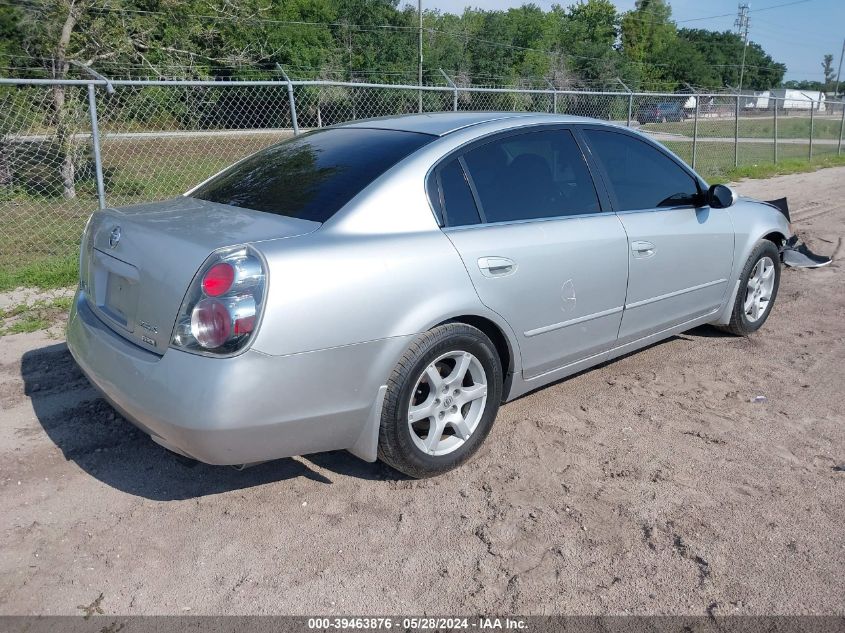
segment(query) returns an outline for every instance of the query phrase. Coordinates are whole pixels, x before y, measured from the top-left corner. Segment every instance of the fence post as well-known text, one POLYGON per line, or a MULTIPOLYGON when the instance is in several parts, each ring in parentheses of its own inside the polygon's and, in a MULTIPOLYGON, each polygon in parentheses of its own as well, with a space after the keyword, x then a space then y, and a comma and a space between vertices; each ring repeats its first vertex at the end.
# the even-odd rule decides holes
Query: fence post
POLYGON ((813 147, 814 125, 814 117, 815 103, 812 99, 810 102, 810 122, 809 141, 808 156, 808 160, 812 160, 813 154, 813 147))
POLYGON ((842 108, 842 115, 840 125, 840 131, 837 149, 837 156, 841 155, 842 146, 843 138, 843 128, 845 128, 845 99, 840 104, 842 108))
POLYGON ((106 204, 100 142, 96 104, 96 90, 94 84, 90 83, 87 85, 88 93, 89 112, 91 121, 92 140, 95 168, 95 172, 98 201, 98 205, 100 209, 106 209, 106 204))
POLYGON ((291 121, 294 135, 299 135, 299 130, 295 102, 294 90, 291 81, 279 63, 275 65, 282 75, 287 85, 287 90, 289 101, 291 116, 291 121))
POLYGON ((554 84, 550 81, 546 80, 553 92, 553 114, 557 114, 557 90, 554 84))
POLYGON ((438 70, 446 80, 449 85, 453 88, 453 111, 458 112, 458 88, 448 75, 441 69, 438 70))
POLYGON ((773 134, 774 148, 773 152, 775 165, 778 161, 778 100, 776 97, 774 100, 774 117, 773 134))
POLYGON ((684 81, 683 83, 693 96, 695 105, 694 114, 693 145, 692 143, 692 166, 694 170, 696 168, 697 152, 697 136, 698 130, 699 110, 700 96, 692 85, 684 81))
POLYGON ((739 123, 740 101, 740 97, 738 93, 736 97, 735 110, 735 133, 734 162, 736 168, 739 164, 739 123))
MULTIPOLYGON (((95 176, 98 199, 98 205, 100 209, 106 209, 106 203, 100 142, 96 104, 96 91, 94 83, 87 83, 89 114, 91 120, 92 142, 92 147, 94 155, 95 169, 95 176)), ((114 88, 109 79, 85 65, 72 59, 70 63, 80 68, 98 80, 106 82, 106 90, 108 94, 114 94, 114 88)))
POLYGON ((697 141, 698 135, 699 113, 700 96, 695 93, 694 125, 693 134, 692 157, 692 168, 696 170, 697 154, 697 141))
POLYGON ((633 93, 627 85, 618 77, 616 77, 616 81, 618 81, 628 93, 627 124, 626 122, 627 128, 631 126, 632 115, 633 97, 633 93))

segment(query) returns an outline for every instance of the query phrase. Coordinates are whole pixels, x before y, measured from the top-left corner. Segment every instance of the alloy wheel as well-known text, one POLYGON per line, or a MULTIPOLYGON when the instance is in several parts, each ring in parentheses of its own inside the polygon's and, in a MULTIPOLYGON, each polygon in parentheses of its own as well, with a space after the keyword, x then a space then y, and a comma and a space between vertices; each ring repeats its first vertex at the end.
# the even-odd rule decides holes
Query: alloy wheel
POLYGON ((774 288, 775 278, 775 265, 772 259, 767 256, 762 258, 757 262, 752 270, 747 283, 744 304, 744 312, 748 321, 753 323, 759 320, 765 314, 771 300, 774 288))
POLYGON ((446 455, 456 450, 470 438, 477 428, 485 411, 487 396, 487 377, 481 362, 471 353, 460 350, 446 352, 429 364, 417 379, 408 409, 408 423, 412 440, 421 451, 430 455, 446 455))

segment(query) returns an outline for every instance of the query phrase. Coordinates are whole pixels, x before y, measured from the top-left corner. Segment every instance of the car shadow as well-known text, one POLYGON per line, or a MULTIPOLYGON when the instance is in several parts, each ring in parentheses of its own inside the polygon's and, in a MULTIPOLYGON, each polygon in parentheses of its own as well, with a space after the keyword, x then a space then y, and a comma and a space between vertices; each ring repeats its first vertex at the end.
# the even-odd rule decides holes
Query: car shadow
POLYGON ((692 329, 677 335, 673 338, 693 337, 691 338, 736 338, 736 335, 718 328, 712 325, 706 324, 692 329))
POLYGON ((21 374, 24 384, 24 393, 30 398, 36 417, 49 438, 62 452, 65 458, 105 484, 127 493, 157 501, 180 500, 228 492, 301 477, 325 484, 333 484, 332 474, 372 480, 404 480, 404 475, 379 462, 367 463, 342 450, 295 459, 279 459, 238 470, 230 467, 208 465, 173 453, 158 445, 114 410, 92 387, 71 356, 66 345, 62 343, 26 352, 21 359, 21 374), (325 472, 319 472, 310 466, 315 466, 325 472))

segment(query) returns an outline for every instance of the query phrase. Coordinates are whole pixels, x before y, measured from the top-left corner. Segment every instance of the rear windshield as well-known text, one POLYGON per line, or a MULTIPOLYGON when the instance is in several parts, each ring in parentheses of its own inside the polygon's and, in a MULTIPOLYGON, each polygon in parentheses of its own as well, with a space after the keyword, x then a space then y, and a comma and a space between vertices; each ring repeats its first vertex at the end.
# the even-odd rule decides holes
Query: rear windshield
POLYGON ((436 138, 430 135, 403 131, 355 128, 333 128, 305 134, 269 147, 238 163, 202 185, 190 194, 194 198, 291 217, 320 222, 325 222, 376 178, 405 157, 436 138))

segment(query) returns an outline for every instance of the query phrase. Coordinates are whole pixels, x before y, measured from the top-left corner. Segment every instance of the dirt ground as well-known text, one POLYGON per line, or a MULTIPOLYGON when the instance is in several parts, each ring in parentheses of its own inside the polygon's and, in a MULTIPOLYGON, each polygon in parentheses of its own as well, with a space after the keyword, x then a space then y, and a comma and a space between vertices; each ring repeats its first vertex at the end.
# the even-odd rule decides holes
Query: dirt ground
MULTIPOLYGON (((709 327, 700 328, 504 405, 483 451, 469 465, 438 479, 411 482, 381 464, 366 464, 342 452, 276 461, 242 471, 204 466, 172 455, 132 427, 99 398, 75 366, 61 339, 61 329, 0 338, 0 614, 72 614, 99 598, 106 614, 442 614, 845 614, 845 340, 845 279, 840 262, 822 270, 785 270, 775 310, 764 328, 749 339, 728 337, 709 327)), ((843 256, 845 168, 737 184, 741 193, 769 198, 789 195, 796 227, 816 252, 843 256)))

